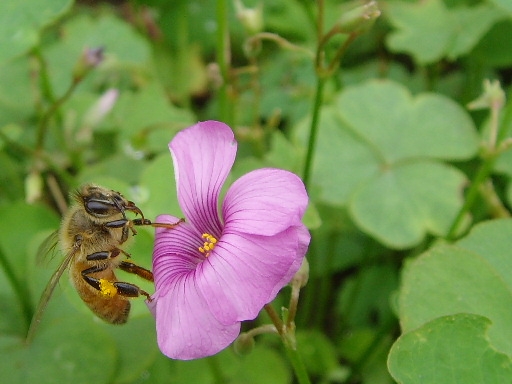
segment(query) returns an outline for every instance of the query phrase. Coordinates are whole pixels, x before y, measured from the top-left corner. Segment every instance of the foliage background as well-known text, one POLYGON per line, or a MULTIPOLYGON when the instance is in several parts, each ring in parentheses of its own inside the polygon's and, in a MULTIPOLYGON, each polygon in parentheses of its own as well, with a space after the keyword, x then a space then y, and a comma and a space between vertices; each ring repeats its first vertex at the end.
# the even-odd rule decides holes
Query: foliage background
MULTIPOLYGON (((38 245, 57 228, 70 191, 88 181, 121 191, 151 218, 162 212, 180 216, 167 144, 176 132, 200 120, 217 119, 230 124, 240 144, 232 179, 252 169, 267 166, 286 168, 304 177, 312 202, 304 220, 314 235, 309 252, 310 278, 302 293, 296 320, 298 349, 312 383, 506 383, 512 376, 512 222, 508 218, 512 202, 511 105, 497 87, 489 83, 482 97, 484 79, 499 80, 505 93, 509 93, 512 61, 512 6, 508 0, 481 1, 471 0, 379 1, 380 16, 374 23, 349 16, 362 2, 289 0, 245 1, 245 11, 237 1, 132 0, 128 1, 6 0, 0 2, 0 335, 0 378, 11 383, 214 383, 290 383, 296 380, 278 337, 261 335, 250 354, 239 356, 229 349, 211 358, 187 362, 169 360, 158 351, 153 320, 141 300, 135 300, 130 322, 122 328, 101 323, 85 308, 65 277, 58 286, 34 341, 27 347, 23 343, 38 298, 61 256, 38 261, 38 245), (84 61, 83 50, 103 47, 105 57, 96 67, 84 61), (466 109, 467 103, 477 99, 481 109, 466 109), (341 64, 335 56, 341 47, 341 64)), ((152 231, 141 230, 129 250, 141 265, 151 266, 152 231)), ((270 322, 265 314, 243 326, 247 329, 270 322)), ((285 289, 273 305, 285 305, 290 291, 285 289)), ((149 283, 136 282, 151 292, 149 283)))

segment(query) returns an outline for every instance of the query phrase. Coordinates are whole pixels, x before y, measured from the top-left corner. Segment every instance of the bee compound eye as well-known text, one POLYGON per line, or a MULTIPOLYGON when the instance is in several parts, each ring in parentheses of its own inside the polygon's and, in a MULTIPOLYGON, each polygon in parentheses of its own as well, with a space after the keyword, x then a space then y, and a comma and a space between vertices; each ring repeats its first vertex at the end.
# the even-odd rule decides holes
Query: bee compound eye
POLYGON ((87 212, 95 216, 106 216, 111 215, 113 210, 118 212, 118 209, 110 202, 103 201, 94 199, 89 199, 91 200, 86 200, 84 205, 87 212))

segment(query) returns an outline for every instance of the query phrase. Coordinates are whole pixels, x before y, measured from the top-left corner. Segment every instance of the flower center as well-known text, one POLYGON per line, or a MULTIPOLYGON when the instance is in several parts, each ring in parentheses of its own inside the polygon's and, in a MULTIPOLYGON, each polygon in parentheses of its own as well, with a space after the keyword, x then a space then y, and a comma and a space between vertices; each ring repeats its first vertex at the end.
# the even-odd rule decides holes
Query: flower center
POLYGON ((205 254, 205 257, 208 257, 215 246, 216 242, 217 244, 217 239, 212 235, 208 233, 204 233, 201 237, 206 240, 203 244, 203 246, 198 248, 201 253, 205 254))

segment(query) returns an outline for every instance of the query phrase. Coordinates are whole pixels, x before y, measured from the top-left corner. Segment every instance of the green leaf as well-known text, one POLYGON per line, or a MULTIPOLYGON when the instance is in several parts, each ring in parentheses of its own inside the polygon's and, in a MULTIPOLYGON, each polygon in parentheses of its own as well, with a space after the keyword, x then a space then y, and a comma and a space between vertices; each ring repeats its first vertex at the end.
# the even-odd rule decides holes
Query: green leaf
MULTIPOLYGON (((104 51, 104 60, 92 74, 86 78, 86 82, 97 86, 98 78, 114 76, 116 86, 125 71, 130 70, 147 71, 147 65, 150 59, 150 48, 146 41, 127 23, 108 13, 100 13, 99 17, 92 17, 83 13, 71 19, 61 27, 60 34, 62 38, 45 48, 43 53, 46 60, 49 75, 55 94, 61 95, 68 89, 71 83, 73 70, 85 49, 102 47, 104 51)), ((106 81, 112 81, 108 77, 106 81)))
POLYGON ((274 167, 285 169, 298 174, 303 167, 302 163, 303 155, 285 136, 281 131, 276 130, 270 135, 271 149, 266 153, 265 159, 274 167))
POLYGON ((512 267, 512 261, 510 257, 510 235, 512 232, 512 220, 507 219, 497 220, 489 221, 474 227, 468 236, 464 238, 457 243, 458 246, 468 250, 485 258, 486 262, 489 263, 491 268, 500 275, 500 280, 503 280, 507 286, 512 287, 512 274, 509 273, 512 267))
POLYGON ((141 174, 145 168, 146 163, 139 159, 135 159, 119 152, 115 152, 113 155, 100 162, 95 163, 83 169, 77 178, 77 186, 87 183, 91 183, 98 184, 107 188, 120 191, 123 195, 127 195, 127 186, 130 184, 137 184, 141 174))
POLYGON ((5 0, 0 2, 0 48, 0 62, 5 61, 25 53, 39 43, 40 33, 43 28, 55 21, 69 10, 73 4, 73 0, 5 0))
POLYGON ((341 93, 336 101, 340 118, 353 131, 386 163, 392 163, 402 160, 426 156, 442 159, 457 160, 468 159, 476 153, 478 146, 478 138, 471 118, 459 105, 450 99, 438 94, 424 93, 414 97, 402 85, 389 81, 370 81, 361 85, 352 87, 341 93))
POLYGON ((178 204, 176 187, 174 175, 174 170, 170 153, 163 153, 155 159, 146 168, 141 177, 141 183, 148 192, 148 198, 146 202, 141 203, 140 207, 149 219, 154 220, 157 215, 164 214, 172 215, 178 217, 184 217, 178 204))
POLYGON ((394 2, 387 4, 387 14, 390 21, 397 30, 388 36, 387 43, 391 50, 398 52, 406 52, 412 55, 418 63, 423 64, 432 63, 445 57, 452 60, 469 52, 496 21, 505 15, 497 9, 486 4, 470 7, 447 8, 441 0, 428 0, 414 3, 394 2))
MULTIPOLYGON (((338 118, 336 109, 329 107, 322 109, 319 125, 320 129, 313 166, 312 179, 312 188, 309 192, 313 197, 334 205, 346 205, 355 187, 377 174, 379 167, 378 160, 367 145, 358 138, 356 134, 346 127, 338 118)), ((300 133, 304 143, 306 141, 308 125, 303 124, 300 128, 300 133)))
MULTIPOLYGON (((478 136, 469 115, 457 104, 444 96, 433 94, 421 94, 413 98, 404 86, 388 81, 370 81, 361 85, 347 88, 335 100, 336 110, 332 105, 323 109, 319 125, 320 129, 313 167, 311 195, 332 205, 347 205, 353 219, 359 227, 383 243, 393 248, 403 248, 413 246, 419 242, 426 233, 445 234, 462 203, 460 191, 465 181, 464 175, 454 167, 442 163, 437 160, 463 160, 473 157, 478 148, 478 136)), ((302 135, 307 136, 303 125, 302 135)))
POLYGON ((504 10, 509 13, 510 16, 512 16, 512 3, 508 0, 491 0, 492 3, 496 4, 496 5, 504 10))
POLYGON ((58 382, 83 384, 94 383, 110 383, 116 364, 116 351, 113 343, 108 334, 89 322, 84 322, 82 317, 68 313, 41 328, 33 341, 29 346, 24 345, 22 339, 4 335, 0 336, 0 352, 2 356, 0 363, 0 375, 3 381, 13 384, 35 383, 50 384, 58 382), (91 367, 101 367, 101 369, 95 369, 91 367))
POLYGON ((472 56, 476 58, 481 62, 488 66, 507 67, 512 64, 512 41, 509 37, 512 33, 512 19, 508 19, 500 22, 496 23, 480 41, 473 51, 472 56))
MULTIPOLYGON (((25 57, 17 59, 0 64, 0 127, 10 123, 15 124, 20 124, 20 122, 28 118, 33 111, 33 99, 27 96, 32 92, 31 85, 29 62, 25 57)), ((8 134, 3 128, 3 133, 8 134)), ((15 138, 8 135, 9 138, 13 139, 15 138)), ((13 128, 11 125, 10 132, 13 128)))
POLYGON ((132 383, 136 381, 155 360, 159 352, 157 345, 155 330, 155 320, 149 313, 148 316, 137 318, 131 317, 127 323, 122 326, 105 324, 102 324, 104 329, 117 343, 117 350, 119 354, 119 362, 114 383, 132 383))
MULTIPOLYGON (((512 356, 512 311, 508 310, 512 307, 512 278, 508 272, 512 269, 512 258, 510 258, 510 233, 512 233, 512 219, 487 222, 476 226, 468 236, 454 245, 438 245, 407 264, 403 272, 399 298, 399 314, 401 326, 404 333, 412 331, 426 323, 439 317, 461 313, 470 313, 486 317, 492 322, 488 332, 489 341, 493 347, 512 356)), ((469 340, 467 346, 473 342, 469 340)))
POLYGON ((349 207, 351 213, 358 226, 371 235, 390 247, 404 248, 413 246, 421 241, 427 232, 437 235, 446 234, 462 203, 459 193, 466 181, 465 176, 455 168, 444 164, 430 161, 417 161, 396 166, 388 171, 383 172, 356 191, 349 207))
POLYGON ((491 345, 487 336, 487 332, 491 324, 490 320, 482 316, 466 314, 458 314, 437 318, 416 329, 401 336, 393 346, 389 354, 388 365, 390 371, 399 384, 420 384, 457 383, 472 384, 483 383, 490 384, 494 383, 498 384, 510 382, 512 375, 512 361, 511 357, 499 352, 491 345))
POLYGON ((3 217, 0 221, 0 248, 7 258, 7 261, 18 279, 22 281, 27 269, 27 254, 29 250, 28 246, 31 238, 39 232, 50 229, 53 230, 58 226, 58 219, 56 215, 46 207, 38 205, 31 205, 21 202, 17 202, 0 209, 0 217, 3 217))
POLYGON ((178 130, 194 124, 195 120, 193 116, 188 110, 182 109, 172 105, 161 86, 154 82, 136 92, 126 92, 122 94, 116 106, 113 111, 117 124, 121 127, 120 138, 123 146, 130 145, 137 149, 159 153, 168 152, 168 144, 171 140, 178 130))

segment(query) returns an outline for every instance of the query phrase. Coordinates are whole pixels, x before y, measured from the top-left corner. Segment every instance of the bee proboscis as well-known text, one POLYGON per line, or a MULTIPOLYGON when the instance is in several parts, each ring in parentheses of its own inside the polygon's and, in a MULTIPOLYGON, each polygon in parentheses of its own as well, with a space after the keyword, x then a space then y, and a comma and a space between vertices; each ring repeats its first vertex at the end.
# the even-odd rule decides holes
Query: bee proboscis
POLYGON ((148 226, 173 228, 182 221, 172 224, 154 223, 144 217, 143 213, 133 202, 126 199, 118 192, 92 184, 83 185, 73 196, 75 201, 63 218, 58 234, 58 241, 65 256, 47 284, 36 309, 27 336, 27 343, 31 342, 50 298, 60 278, 65 271, 69 270, 71 280, 81 299, 98 317, 112 324, 121 324, 126 323, 130 309, 130 298, 144 296, 151 302, 151 296, 135 284, 118 281, 115 272, 116 268, 135 274, 149 281, 153 281, 153 272, 127 260, 131 257, 123 248, 130 236, 136 234, 135 226, 148 226), (141 215, 136 219, 127 219, 126 211, 141 215))

